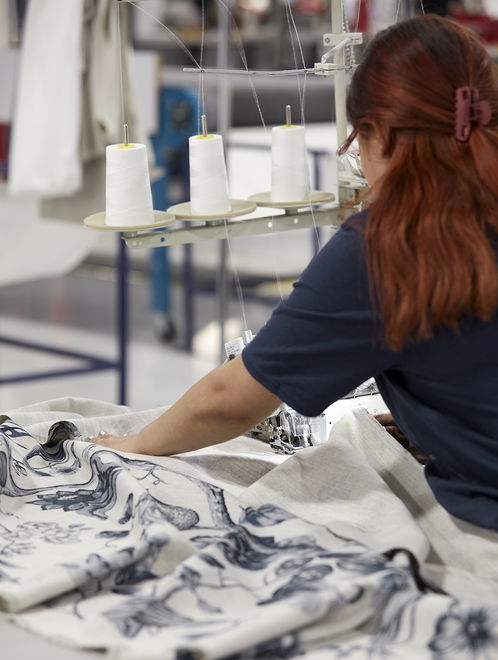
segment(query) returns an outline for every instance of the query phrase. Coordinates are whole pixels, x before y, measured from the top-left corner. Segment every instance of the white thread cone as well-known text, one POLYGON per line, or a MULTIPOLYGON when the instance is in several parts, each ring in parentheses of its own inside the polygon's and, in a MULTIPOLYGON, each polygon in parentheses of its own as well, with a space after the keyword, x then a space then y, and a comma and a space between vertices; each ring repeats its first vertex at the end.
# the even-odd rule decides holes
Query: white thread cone
POLYGON ((281 202, 290 202, 305 201, 309 199, 310 190, 304 127, 291 125, 286 125, 272 128, 272 167, 271 190, 271 201, 276 203, 281 202))
POLYGON ((220 215, 231 211, 227 173, 223 149, 222 136, 215 134, 204 135, 197 135, 189 138, 190 192, 191 211, 193 215, 220 215))
POLYGON ((106 146, 106 223, 110 226, 136 226, 154 223, 154 218, 146 149, 145 145, 132 143, 128 145, 120 144, 106 146))

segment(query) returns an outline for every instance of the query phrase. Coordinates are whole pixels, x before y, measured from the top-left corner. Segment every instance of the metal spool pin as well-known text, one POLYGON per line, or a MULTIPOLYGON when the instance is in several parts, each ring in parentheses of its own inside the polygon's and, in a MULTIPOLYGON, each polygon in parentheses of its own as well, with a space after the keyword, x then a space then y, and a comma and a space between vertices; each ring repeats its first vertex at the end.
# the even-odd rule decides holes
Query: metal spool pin
POLYGON ((285 113, 286 121, 286 126, 291 126, 292 122, 292 112, 291 105, 286 105, 285 113))
POLYGON ((207 118, 205 114, 201 115, 201 128, 202 134, 205 138, 207 135, 207 118))

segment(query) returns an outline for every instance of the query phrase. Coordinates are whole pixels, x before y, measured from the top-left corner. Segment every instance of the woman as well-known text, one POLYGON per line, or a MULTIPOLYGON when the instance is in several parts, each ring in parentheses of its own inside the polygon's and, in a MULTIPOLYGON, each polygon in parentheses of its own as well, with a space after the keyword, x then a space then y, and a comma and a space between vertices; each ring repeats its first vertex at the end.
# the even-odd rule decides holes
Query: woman
POLYGON ((363 168, 371 188, 369 209, 349 219, 312 261, 287 300, 283 302, 240 357, 220 366, 195 385, 174 406, 138 434, 122 438, 106 437, 98 442, 117 449, 148 454, 171 454, 221 442, 243 433, 284 403, 312 417, 373 375, 383 397, 407 439, 428 457, 424 473, 437 499, 453 516, 498 531, 498 271, 497 264, 498 196, 498 80, 495 67, 478 39, 471 32, 437 16, 421 16, 393 26, 374 37, 355 73, 348 96, 348 115, 353 128, 348 144, 357 136, 363 168))

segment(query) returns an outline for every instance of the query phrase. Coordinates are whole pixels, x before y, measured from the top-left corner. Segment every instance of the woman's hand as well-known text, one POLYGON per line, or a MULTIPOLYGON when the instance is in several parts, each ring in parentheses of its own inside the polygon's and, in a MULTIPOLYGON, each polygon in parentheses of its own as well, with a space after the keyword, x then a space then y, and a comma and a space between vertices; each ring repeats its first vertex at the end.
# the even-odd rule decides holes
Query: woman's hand
POLYGON ((90 442, 115 450, 134 453, 145 453, 141 447, 140 434, 128 434, 121 436, 112 435, 102 430, 97 436, 88 438, 90 442))
POLYGON ((416 446, 412 444, 399 427, 390 413, 383 414, 379 414, 374 416, 380 424, 384 427, 386 431, 396 439, 398 443, 402 445, 417 461, 423 465, 427 462, 427 458, 416 446))
POLYGON ((407 450, 410 443, 399 427, 396 423, 393 417, 390 413, 376 414, 375 417, 377 420, 385 429, 391 435, 407 450))
POLYGON ((135 434, 122 436, 116 436, 101 432, 93 441, 100 445, 111 449, 148 455, 171 455, 187 452, 229 440, 243 434, 278 408, 281 403, 280 399, 256 381, 245 368, 240 355, 215 369, 198 382, 175 404, 166 410, 162 415, 135 434))

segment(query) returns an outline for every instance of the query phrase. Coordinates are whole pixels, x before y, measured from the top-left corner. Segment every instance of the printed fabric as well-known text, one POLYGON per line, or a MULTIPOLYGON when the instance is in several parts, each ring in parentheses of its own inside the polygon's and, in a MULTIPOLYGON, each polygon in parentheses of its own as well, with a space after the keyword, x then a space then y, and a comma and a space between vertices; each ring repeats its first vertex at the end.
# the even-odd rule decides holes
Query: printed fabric
POLYGON ((136 416, 116 407, 107 418, 101 409, 91 420, 75 415, 54 423, 55 407, 0 417, 0 602, 7 615, 25 629, 65 645, 108 650, 109 657, 146 659, 241 658, 438 658, 489 660, 498 657, 497 542, 475 528, 464 531, 424 490, 421 468, 364 410, 353 411, 335 425, 328 442, 285 459, 275 457, 263 443, 245 437, 214 448, 173 457, 153 457, 115 452, 84 440, 100 426, 117 433, 138 423, 136 416), (398 480, 407 469, 403 485, 411 491, 404 500, 398 480), (37 423, 22 425, 32 414, 37 423))

